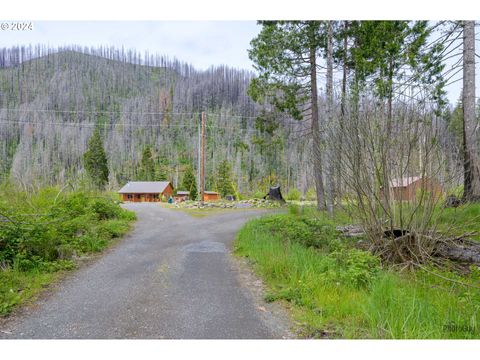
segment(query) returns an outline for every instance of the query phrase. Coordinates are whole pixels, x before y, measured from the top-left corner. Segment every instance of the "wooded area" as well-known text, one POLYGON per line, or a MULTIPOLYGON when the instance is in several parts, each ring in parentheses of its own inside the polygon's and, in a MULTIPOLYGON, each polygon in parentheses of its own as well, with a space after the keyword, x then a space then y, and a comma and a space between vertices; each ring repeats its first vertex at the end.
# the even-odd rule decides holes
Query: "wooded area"
MULTIPOLYGON (((41 276, 74 267, 78 258, 101 250, 128 231, 136 216, 123 208, 144 209, 144 229, 160 230, 158 218, 183 211, 195 217, 228 210, 238 226, 243 215, 235 217, 248 207, 280 208, 279 212, 248 222, 238 235, 234 250, 249 259, 271 288, 264 300, 284 299, 298 312, 307 337, 367 337, 406 338, 479 337, 472 329, 449 332, 444 321, 469 323, 476 332, 479 312, 480 246, 480 154, 478 129, 480 106, 476 92, 476 23, 472 21, 259 21, 260 32, 251 41, 248 53, 254 72, 218 65, 203 71, 172 57, 111 47, 85 48, 76 45, 54 49, 44 45, 0 48, 0 223, 0 275, 6 279, 0 287, 0 316, 42 289, 41 276), (463 87, 457 103, 451 104, 447 97, 448 86, 455 83, 463 87), (122 202, 156 202, 164 204, 122 204, 122 202), (24 282, 33 288, 22 295, 24 282)), ((188 240, 185 229, 178 235, 183 255, 186 241, 198 241, 193 226, 188 240)), ((226 233, 219 224, 218 234, 201 234, 222 241, 226 233)), ((161 242, 166 230, 144 238, 161 242)), ((206 221, 212 228, 227 216, 206 221)), ((182 214, 174 225, 191 219, 182 214)))
POLYGON ((480 179, 478 149, 478 108, 475 95, 475 22, 468 21, 261 21, 262 29, 248 51, 257 73, 220 66, 201 72, 185 63, 159 55, 105 47, 95 48, 72 47, 52 49, 45 46, 4 48, 0 51, 0 100, 1 182, 11 181, 25 188, 56 184, 77 184, 95 182, 97 186, 117 189, 130 180, 170 180, 175 187, 186 184, 192 190, 192 172, 199 174, 199 113, 207 112, 206 188, 230 194, 250 196, 257 192, 266 192, 270 186, 280 184, 286 193, 298 189, 303 199, 315 189, 318 209, 333 212, 336 207, 352 203, 365 224, 381 233, 386 220, 390 227, 424 227, 440 197, 421 189, 425 196, 415 197, 414 204, 404 205, 394 200, 390 188, 392 180, 416 176, 438 182, 444 193, 458 195, 465 201, 477 200, 480 195, 480 179), (463 79, 463 94, 455 108, 447 102, 445 86, 463 79), (96 168, 95 161, 105 165, 96 168))
POLYGON ((142 160, 145 149, 152 152, 154 161, 154 174, 158 180, 170 179, 176 188, 188 167, 198 170, 198 128, 200 111, 207 111, 206 188, 213 189, 218 166, 225 159, 231 165, 237 192, 246 193, 261 188, 267 189, 271 182, 280 181, 286 187, 298 187, 305 191, 312 186, 308 146, 298 140, 304 126, 280 114, 266 124, 256 117, 262 113, 263 106, 255 104, 246 94, 253 73, 221 66, 198 72, 190 65, 166 57, 110 48, 88 49, 75 47, 52 49, 43 46, 0 49, 0 130, 1 144, 0 169, 2 181, 10 180, 26 188, 54 184, 77 183, 85 178, 83 156, 95 128, 99 129, 108 159, 108 189, 117 189, 129 180, 146 180, 142 160))

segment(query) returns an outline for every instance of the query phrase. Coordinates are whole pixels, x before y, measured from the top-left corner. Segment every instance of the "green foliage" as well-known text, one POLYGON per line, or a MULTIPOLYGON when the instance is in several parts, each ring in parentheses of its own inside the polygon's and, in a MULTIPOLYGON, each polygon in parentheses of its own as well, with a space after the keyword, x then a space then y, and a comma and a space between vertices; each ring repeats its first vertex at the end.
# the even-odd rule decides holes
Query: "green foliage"
POLYGON ((305 196, 306 200, 311 201, 315 201, 317 199, 316 196, 316 192, 314 188, 309 188, 306 193, 305 196))
POLYGON ((251 197, 255 199, 262 199, 266 194, 266 192, 258 190, 257 191, 253 193, 251 197))
POLYGON ((156 180, 155 165, 153 155, 150 147, 148 146, 143 150, 142 154, 141 163, 140 169, 138 174, 139 176, 138 180, 145 181, 151 181, 156 180))
POLYGON ((260 75, 251 82, 247 93, 257 102, 262 103, 267 99, 273 104, 278 111, 287 113, 295 119, 302 119, 301 107, 308 99, 309 91, 300 91, 306 88, 302 81, 310 76, 310 69, 308 61, 304 57, 312 48, 316 53, 324 43, 325 33, 321 31, 324 25, 322 21, 261 21, 262 29, 258 36, 251 41, 251 49, 249 49, 249 56, 260 75))
MULTIPOLYGON (((296 321, 301 324, 300 333, 306 337, 383 338, 480 338, 479 328, 480 290, 451 282, 425 272, 399 273, 381 268, 379 259, 368 252, 351 247, 346 241, 338 237, 338 233, 334 230, 335 222, 325 215, 315 212, 305 211, 301 214, 275 215, 249 221, 239 233, 235 245, 237 255, 248 257, 269 288, 269 292, 265 298, 268 302, 280 300, 289 302, 296 321), (305 246, 304 241, 306 234, 317 234, 325 231, 325 239, 320 247, 305 246), (296 229, 300 231, 301 235, 295 234, 296 229)), ((475 267, 469 275, 457 274, 443 270, 439 275, 473 285, 478 284, 480 271, 475 267)), ((431 268, 434 273, 440 270, 431 268)))
POLYGON ((335 239, 338 234, 333 223, 330 219, 323 217, 298 216, 298 210, 294 214, 270 216, 260 219, 258 226, 269 232, 273 235, 280 235, 283 241, 292 242, 296 242, 308 247, 322 248, 327 246, 335 239))
POLYGON ((105 151, 103 146, 103 142, 98 127, 97 127, 89 141, 88 150, 84 154, 84 166, 87 172, 90 177, 93 184, 99 189, 103 189, 108 182, 109 171, 105 151))
POLYGON ((31 299, 45 286, 57 277, 51 272, 47 272, 29 271, 31 272, 17 271, 12 269, 0 270, 0 316, 4 316, 11 312, 14 307, 19 304, 31 299))
POLYGON ((359 45, 351 48, 350 60, 355 70, 355 82, 354 91, 359 91, 358 87, 364 86, 367 81, 373 84, 377 96, 381 99, 393 98, 394 83, 403 81, 411 75, 412 80, 424 85, 431 85, 430 98, 438 102, 441 108, 445 103, 443 86, 442 71, 444 66, 441 59, 442 45, 428 46, 427 39, 432 30, 427 21, 355 21, 350 24, 348 35, 359 45))
POLYGON ((195 176, 195 175, 191 166, 187 166, 185 172, 183 176, 182 185, 181 184, 182 189, 181 190, 189 191, 190 193, 190 197, 191 201, 196 199, 198 195, 197 190, 197 182, 195 176))
POLYGON ((227 160, 223 160, 218 166, 217 170, 216 187, 219 193, 223 198, 227 195, 234 195, 235 191, 232 180, 232 172, 230 164, 227 160))
MULTIPOLYGON (((122 209, 114 200, 96 193, 77 192, 67 193, 58 193, 58 189, 46 189, 35 195, 9 191, 8 196, 9 202, 3 200, 0 204, 0 212, 8 217, 9 221, 2 222, 0 226, 0 262, 7 266, 12 266, 19 270, 28 270, 39 267, 46 262, 52 262, 69 260, 74 254, 86 250, 82 245, 84 237, 101 238, 107 244, 109 239, 119 236, 128 230, 128 225, 134 218, 134 214, 122 209)), ((0 198, 7 199, 6 193, 1 193, 0 198)))
POLYGON ((286 200, 296 201, 300 200, 301 196, 301 194, 299 190, 295 188, 292 188, 285 197, 286 200))
POLYGON ((75 264, 73 260, 76 255, 101 251, 115 238, 120 237, 128 231, 131 223, 135 218, 135 214, 120 207, 117 201, 104 194, 93 192, 59 192, 59 188, 46 188, 34 194, 19 192, 14 189, 6 188, 0 190, 0 213, 3 220, 0 224, 0 263, 3 268, 0 272, 0 315, 8 313, 17 303, 23 302, 35 295, 44 285, 54 279, 53 273, 74 268, 75 264))

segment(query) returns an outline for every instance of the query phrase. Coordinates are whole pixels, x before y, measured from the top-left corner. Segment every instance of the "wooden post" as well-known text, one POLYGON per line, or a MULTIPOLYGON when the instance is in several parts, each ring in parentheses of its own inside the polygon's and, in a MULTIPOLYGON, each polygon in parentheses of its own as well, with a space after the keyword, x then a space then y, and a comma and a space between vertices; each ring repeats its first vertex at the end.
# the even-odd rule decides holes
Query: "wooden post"
POLYGON ((201 117, 201 164, 200 171, 201 169, 200 184, 201 204, 203 207, 204 203, 205 187, 205 112, 202 112, 201 117))
MULTIPOLYGON (((197 188, 199 192, 201 188, 201 139, 201 114, 199 114, 198 132, 197 161, 197 179, 196 177, 197 183, 197 188)), ((195 200, 197 199, 193 199, 191 200, 195 200)))

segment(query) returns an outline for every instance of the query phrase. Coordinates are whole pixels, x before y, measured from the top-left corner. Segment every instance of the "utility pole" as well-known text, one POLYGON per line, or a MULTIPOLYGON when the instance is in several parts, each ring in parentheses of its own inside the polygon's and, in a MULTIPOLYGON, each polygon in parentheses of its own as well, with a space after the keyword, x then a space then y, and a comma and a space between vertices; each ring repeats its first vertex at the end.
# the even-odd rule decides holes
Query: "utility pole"
MULTIPOLYGON (((201 186, 201 160, 201 114, 199 114, 198 133, 198 138, 197 157, 197 188, 200 192, 201 186)), ((195 200, 197 199, 192 199, 195 200)))
POLYGON ((201 165, 200 169, 201 171, 200 180, 200 184, 201 204, 203 207, 204 203, 205 181, 205 112, 202 112, 201 117, 201 165))

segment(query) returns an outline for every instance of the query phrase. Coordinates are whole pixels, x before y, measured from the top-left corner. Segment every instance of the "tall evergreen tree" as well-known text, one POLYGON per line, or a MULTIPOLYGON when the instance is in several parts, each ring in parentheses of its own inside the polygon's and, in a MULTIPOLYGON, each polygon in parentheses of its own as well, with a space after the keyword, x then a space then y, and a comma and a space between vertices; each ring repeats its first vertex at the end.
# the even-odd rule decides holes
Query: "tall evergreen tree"
POLYGON ((107 159, 103 145, 103 142, 98 128, 96 128, 92 136, 89 141, 88 146, 88 150, 84 154, 84 166, 91 179, 93 184, 99 189, 103 189, 108 182, 109 173, 107 159))
POLYGON ((182 188, 185 190, 190 192, 190 199, 194 200, 196 199, 198 194, 197 191, 196 179, 193 170, 191 166, 188 166, 184 174, 182 182, 182 188))
POLYGON ((150 147, 148 145, 143 151, 142 155, 141 164, 141 168, 139 174, 140 179, 138 180, 147 181, 151 181, 155 180, 155 166, 152 152, 150 147))
POLYGON ((154 175, 154 180, 157 181, 168 181, 167 166, 161 163, 160 163, 155 170, 154 175))
POLYGON ((227 195, 232 195, 235 193, 235 189, 233 187, 232 180, 231 167, 227 160, 223 160, 219 165, 217 171, 217 189, 221 196, 224 197, 227 195))
POLYGON ((311 119, 314 175, 317 195, 317 208, 322 211, 326 208, 323 178, 323 161, 318 104, 317 69, 317 63, 319 52, 325 48, 325 40, 324 23, 320 21, 261 21, 263 27, 261 32, 251 43, 252 47, 249 51, 249 56, 260 75, 251 81, 248 94, 257 102, 270 102, 279 110, 287 113, 295 119, 300 120, 306 116, 311 119))

